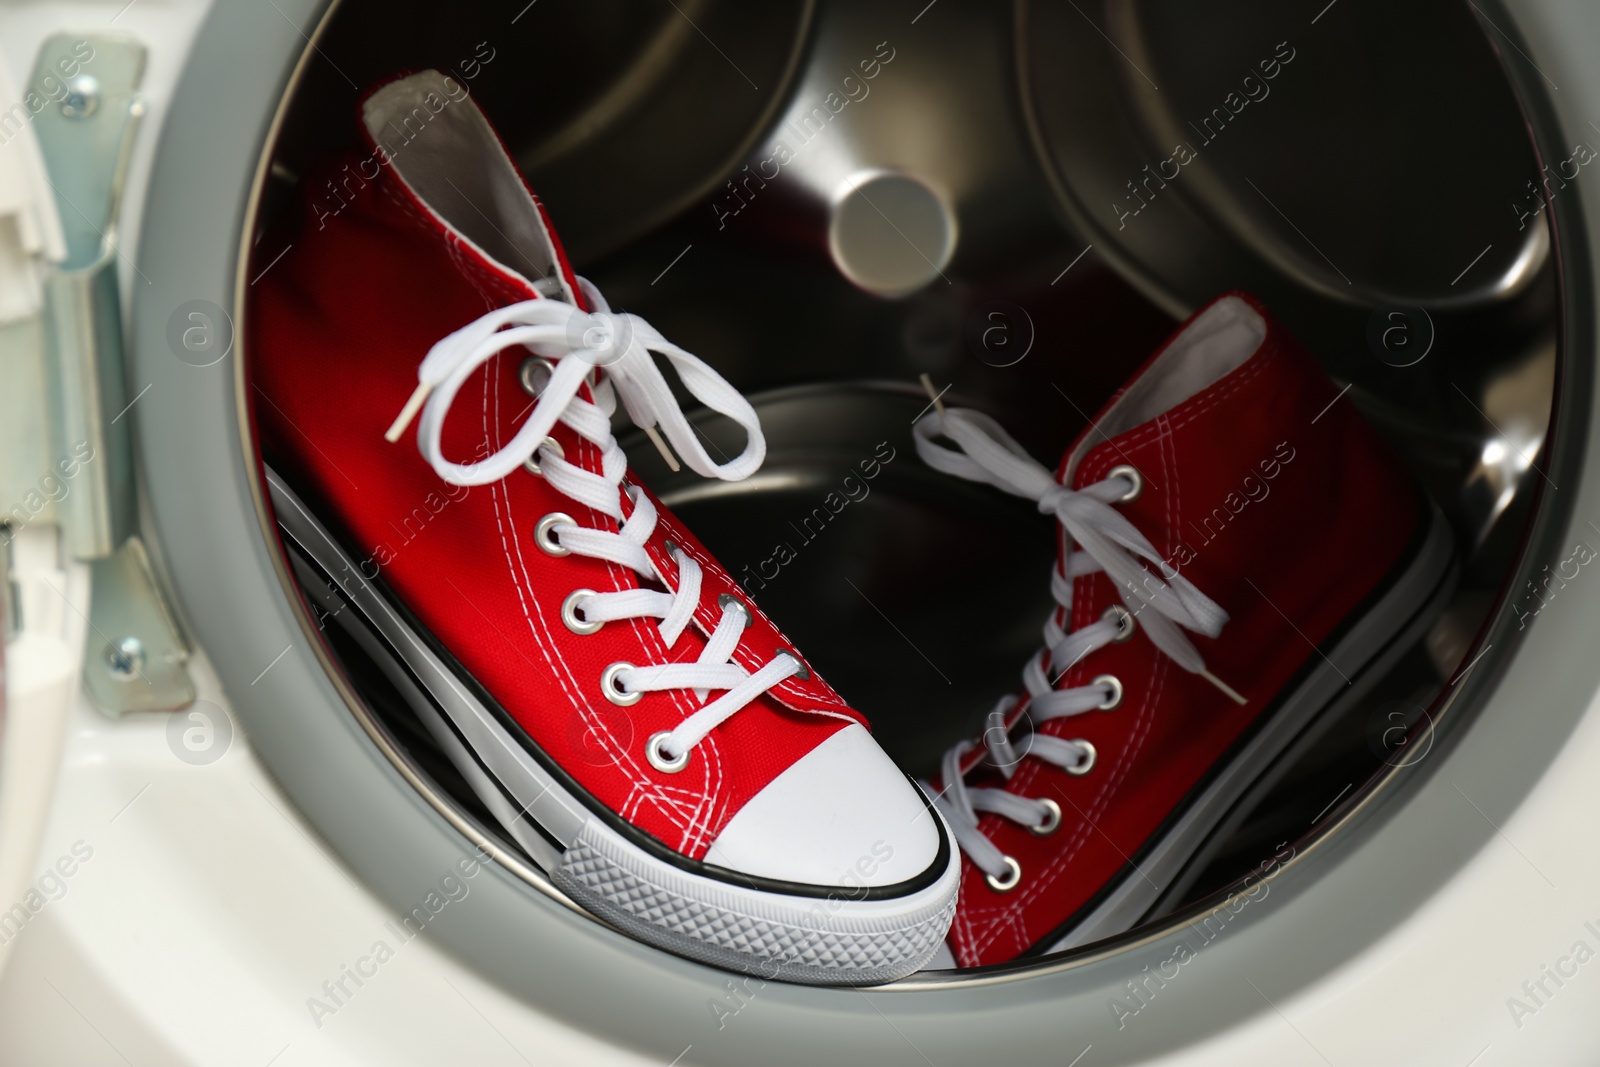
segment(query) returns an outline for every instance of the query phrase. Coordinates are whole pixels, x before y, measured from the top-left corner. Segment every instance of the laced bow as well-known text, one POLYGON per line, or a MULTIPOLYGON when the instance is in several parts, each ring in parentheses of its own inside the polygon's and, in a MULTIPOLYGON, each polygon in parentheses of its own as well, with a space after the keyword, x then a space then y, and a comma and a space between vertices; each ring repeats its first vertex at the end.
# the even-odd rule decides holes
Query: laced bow
MULTIPOLYGON (((1120 698, 1120 681, 1111 692, 1111 679, 1058 691, 1053 683, 1092 652, 1126 636, 1136 618, 1156 648, 1182 668, 1205 678, 1240 705, 1246 700, 1209 671, 1184 630, 1216 637, 1228 614, 1165 561, 1143 534, 1113 506, 1135 489, 1132 475, 1118 473, 1077 491, 1064 487, 992 418, 976 411, 939 408, 917 422, 914 431, 917 453, 930 467, 953 476, 990 485, 1036 503, 1042 513, 1055 515, 1073 549, 1062 567, 1052 571, 1051 593, 1060 606, 1044 622, 1044 645, 1023 668, 1028 729, 1021 752, 1011 736, 1017 697, 1005 696, 988 715, 982 741, 991 764, 1008 780, 1020 760, 1031 755, 1076 774, 1088 773, 1096 755, 1088 741, 1063 739, 1034 732, 1044 722, 1109 706, 1120 698), (1110 616, 1068 633, 1059 620, 1070 617, 1074 578, 1104 571, 1125 606, 1126 618, 1110 616), (950 448, 936 442, 941 435, 958 447, 950 448)), ((1002 789, 969 788, 964 779, 975 744, 964 740, 946 752, 940 771, 945 790, 934 800, 948 820, 960 846, 1000 889, 1015 885, 1015 861, 1001 853, 977 828, 978 811, 992 812, 1046 833, 1060 822, 1060 810, 1052 801, 1026 798, 1002 789)))
MULTIPOLYGON (((671 464, 672 457, 656 432, 658 426, 691 469, 703 476, 736 482, 756 472, 765 457, 765 442, 755 410, 729 383, 698 358, 669 342, 639 316, 614 314, 593 284, 577 279, 595 314, 555 299, 532 299, 492 311, 436 342, 418 369, 418 386, 385 437, 394 443, 421 409, 417 446, 436 474, 453 485, 476 486, 501 480, 521 466, 547 479, 552 488, 616 522, 616 532, 580 526, 565 515, 548 515, 540 546, 553 555, 577 554, 626 566, 669 591, 640 588, 608 592, 575 590, 562 607, 563 620, 578 634, 592 633, 608 622, 632 618, 657 618, 663 646, 672 649, 692 620, 704 581, 700 563, 676 546, 668 546, 679 571, 675 590, 645 549, 659 518, 651 498, 623 482, 628 463, 610 428, 619 397, 633 423, 648 432, 671 464), (464 464, 448 460, 442 451, 442 428, 458 392, 472 374, 501 351, 520 344, 545 361, 549 374, 526 420, 508 443, 482 460, 464 464), (719 465, 709 458, 650 353, 666 356, 691 396, 745 428, 748 443, 739 455, 719 465), (550 433, 559 422, 600 449, 600 472, 567 461, 550 433), (593 402, 581 397, 586 385, 593 402)), ((723 693, 674 727, 650 737, 646 752, 656 769, 674 773, 687 764, 690 750, 721 723, 783 680, 806 672, 796 657, 783 652, 753 673, 731 660, 752 615, 738 598, 723 597, 720 618, 696 662, 646 665, 613 664, 601 679, 602 690, 615 704, 632 704, 648 691, 691 689, 702 702, 713 689, 723 693)))

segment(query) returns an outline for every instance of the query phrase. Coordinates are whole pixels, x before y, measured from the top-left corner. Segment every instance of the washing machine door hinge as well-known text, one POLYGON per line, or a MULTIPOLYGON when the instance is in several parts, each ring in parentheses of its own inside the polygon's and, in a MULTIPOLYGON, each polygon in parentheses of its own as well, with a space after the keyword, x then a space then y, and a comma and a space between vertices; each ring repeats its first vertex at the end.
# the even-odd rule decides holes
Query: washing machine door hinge
MULTIPOLYGON (((137 507, 131 432, 132 409, 142 394, 126 379, 119 272, 133 285, 146 284, 130 255, 118 246, 118 220, 132 146, 145 108, 139 90, 146 58, 144 45, 120 34, 65 33, 44 40, 28 82, 9 111, 0 110, 0 384, 0 540, 8 541, 27 525, 58 525, 66 556, 92 563, 84 682, 95 702, 110 713, 180 708, 196 696, 186 668, 189 652, 135 532, 137 507)), ((9 628, 18 628, 17 603, 11 600, 9 628)))
MULTIPOLYGON (((136 399, 125 378, 118 263, 138 270, 117 242, 119 209, 133 141, 144 107, 138 89, 147 55, 143 46, 124 36, 59 34, 44 41, 23 100, 39 149, 60 230, 62 256, 45 262, 40 273, 39 351, 43 361, 41 423, 34 443, 49 450, 30 470, 42 489, 47 477, 54 492, 46 492, 71 555, 82 560, 109 557, 133 529, 135 502, 129 406, 136 399)), ((0 114, 0 134, 5 133, 6 114, 0 114)))

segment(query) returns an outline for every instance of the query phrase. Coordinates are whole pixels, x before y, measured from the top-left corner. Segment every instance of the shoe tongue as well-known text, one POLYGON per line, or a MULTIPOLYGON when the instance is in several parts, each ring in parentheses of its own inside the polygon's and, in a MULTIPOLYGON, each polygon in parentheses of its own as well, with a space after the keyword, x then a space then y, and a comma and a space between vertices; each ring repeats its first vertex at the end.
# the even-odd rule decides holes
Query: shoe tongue
MULTIPOLYGON (((402 209, 445 244, 452 262, 487 298, 502 306, 530 299, 557 299, 587 311, 589 306, 549 220, 491 125, 461 83, 437 70, 426 70, 384 82, 369 92, 360 105, 361 126, 369 144, 372 163, 362 160, 359 167, 369 175, 375 166, 402 209)), ((599 473, 604 462, 598 450, 582 449, 569 460, 599 473)), ((579 395, 593 402, 592 386, 584 384, 579 395)))
POLYGON ((1066 453, 1057 472, 1057 483, 1077 489, 1076 475, 1086 457, 1101 448, 1114 448, 1116 438, 1135 430, 1190 399, 1239 368, 1263 348, 1270 329, 1264 309, 1254 297, 1243 293, 1231 293, 1221 296, 1193 316, 1170 337, 1089 424, 1066 453))
POLYGON ((410 199, 444 231, 444 235, 526 297, 556 298, 589 310, 563 250, 543 210, 491 125, 460 82, 436 70, 427 70, 390 80, 373 89, 361 103, 361 123, 377 164, 386 167, 410 199))

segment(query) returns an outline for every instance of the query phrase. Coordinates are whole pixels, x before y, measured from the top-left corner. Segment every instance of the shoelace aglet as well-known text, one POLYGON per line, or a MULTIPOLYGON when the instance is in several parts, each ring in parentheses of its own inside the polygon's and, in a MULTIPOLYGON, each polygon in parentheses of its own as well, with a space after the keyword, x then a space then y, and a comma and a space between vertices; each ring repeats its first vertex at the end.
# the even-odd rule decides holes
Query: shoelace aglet
POLYGON ((646 427, 645 432, 663 458, 672 472, 680 471, 680 464, 665 442, 654 427, 646 427))
POLYGON ((1203 667, 1198 673, 1236 703, 1242 706, 1248 703, 1247 699, 1208 670, 1203 667))
POLYGON ((419 382, 403 409, 384 435, 386 440, 391 444, 397 442, 421 408, 432 388, 429 383, 419 382))
POLYGON ((942 417, 946 412, 942 402, 941 395, 935 388, 928 373, 924 372, 920 376, 920 381, 929 397, 936 412, 942 417))

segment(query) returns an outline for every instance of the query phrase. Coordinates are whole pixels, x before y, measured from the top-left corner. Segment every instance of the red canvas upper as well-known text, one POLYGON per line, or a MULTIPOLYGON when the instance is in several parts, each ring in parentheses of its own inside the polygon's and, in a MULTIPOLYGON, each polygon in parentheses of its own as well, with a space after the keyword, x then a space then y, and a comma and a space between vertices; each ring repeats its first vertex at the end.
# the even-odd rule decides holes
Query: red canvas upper
MULTIPOLYGON (((607 702, 598 685, 602 670, 618 661, 642 665, 696 660, 721 616, 717 597, 724 592, 745 598, 736 584, 658 500, 659 523, 646 548, 670 581, 677 572, 663 545, 667 540, 699 559, 705 578, 694 623, 669 652, 652 619, 608 623, 597 634, 575 635, 560 621, 560 606, 569 593, 637 588, 641 578, 631 569, 578 555, 545 555, 532 541, 535 526, 546 513, 567 512, 582 526, 615 531, 617 524, 519 470, 499 482, 469 489, 444 482, 418 453, 415 425, 394 445, 383 439, 417 383, 418 364, 438 340, 495 308, 538 296, 518 273, 492 262, 429 214, 387 164, 372 181, 341 158, 301 184, 299 210, 258 248, 263 266, 288 245, 250 292, 248 335, 252 401, 265 457, 343 538, 369 578, 377 575, 536 742, 602 804, 691 859, 700 857, 737 811, 779 773, 836 731, 862 718, 814 674, 788 679, 717 727, 695 749, 688 768, 665 774, 645 761, 644 744, 653 733, 674 728, 701 705, 688 690, 644 693, 630 708, 607 702), (330 215, 328 187, 323 183, 337 177, 343 208, 330 215)), ((493 358, 460 392, 443 432, 445 455, 459 463, 499 450, 526 419, 532 400, 518 381, 524 351, 513 349, 493 358)), ((734 661, 753 672, 790 645, 755 605, 734 661)), ((553 433, 568 461, 599 470, 599 449, 559 424, 553 433)))
MULTIPOLYGON (((1091 741, 1098 757, 1091 772, 1078 778, 1038 758, 1024 758, 1009 781, 984 766, 967 776, 969 783, 1057 801, 1064 815, 1060 829, 1043 838, 1009 819, 984 814, 978 826, 996 846, 1021 864, 1021 883, 1008 893, 995 892, 972 861, 965 859, 957 915, 948 941, 960 966, 1009 961, 1049 935, 1122 871, 1158 827, 1259 717, 1323 643, 1394 567, 1417 529, 1421 499, 1397 460, 1315 362, 1251 296, 1232 293, 1265 316, 1269 332, 1255 354, 1223 378, 1149 421, 1104 441, 1095 430, 1117 399, 1111 400, 1064 458, 1056 479, 1074 490, 1102 481, 1116 465, 1131 464, 1145 477, 1141 496, 1117 507, 1169 562, 1231 616, 1218 638, 1190 635, 1209 669, 1248 699, 1242 707, 1159 652, 1143 633, 1093 652, 1059 678, 1057 689, 1085 686, 1102 673, 1116 675, 1126 690, 1120 707, 1046 721, 1039 733, 1091 741)), ((1069 632, 1091 624, 1120 600, 1106 575, 1097 572, 1074 580, 1069 632)), ((1025 699, 1009 718, 1014 723, 1026 708, 1025 699)), ((1133 378, 1146 374, 1166 345, 1133 378)), ((981 745, 966 765, 982 762, 981 745)))

